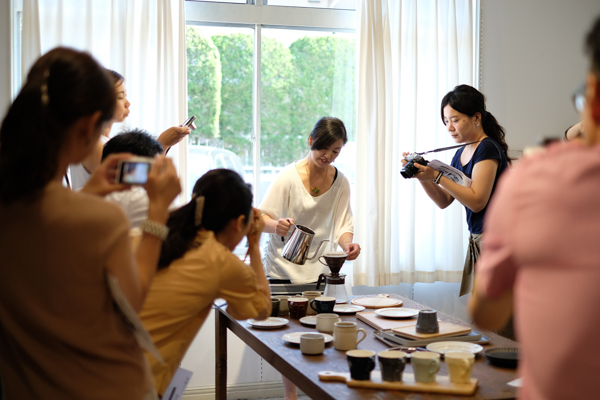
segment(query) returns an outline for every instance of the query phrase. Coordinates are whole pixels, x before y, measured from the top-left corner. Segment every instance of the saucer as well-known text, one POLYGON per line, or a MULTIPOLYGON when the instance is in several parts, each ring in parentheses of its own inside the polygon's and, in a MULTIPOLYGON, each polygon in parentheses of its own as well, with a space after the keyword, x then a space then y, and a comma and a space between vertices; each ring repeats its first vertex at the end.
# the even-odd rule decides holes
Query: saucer
POLYGON ((359 305, 347 304, 335 304, 333 312, 339 314, 354 314, 357 312, 364 311, 365 307, 359 305))
POLYGON ((396 307, 394 308, 383 308, 375 310, 375 314, 376 314, 382 317, 396 319, 411 318, 416 316, 419 314, 419 310, 408 308, 400 308, 396 307))
POLYGON ((483 350, 483 347, 477 344, 470 343, 466 342, 454 341, 442 341, 428 344, 426 347, 427 350, 438 353, 442 355, 452 352, 469 352, 475 354, 475 355, 479 353, 483 350))
MULTIPOLYGON (((284 341, 290 344, 300 344, 300 339, 301 335, 309 333, 313 334, 316 332, 312 331, 314 332, 295 332, 286 334, 282 337, 284 341)), ((328 334, 321 333, 324 337, 324 342, 327 343, 333 341, 333 336, 332 336, 328 334)))
POLYGON ((246 321, 253 327, 261 329, 274 329, 282 327, 289 323, 289 320, 284 318, 274 317, 269 317, 268 319, 262 320, 250 319, 246 321))
POLYGON ((317 318, 316 315, 314 316, 306 316, 300 319, 299 321, 303 324, 312 326, 316 326, 317 322, 317 318))
POLYGON ((483 353, 485 358, 492 364, 500 367, 511 368, 516 368, 518 364, 519 354, 519 348, 501 348, 497 347, 495 348, 488 349, 483 353))

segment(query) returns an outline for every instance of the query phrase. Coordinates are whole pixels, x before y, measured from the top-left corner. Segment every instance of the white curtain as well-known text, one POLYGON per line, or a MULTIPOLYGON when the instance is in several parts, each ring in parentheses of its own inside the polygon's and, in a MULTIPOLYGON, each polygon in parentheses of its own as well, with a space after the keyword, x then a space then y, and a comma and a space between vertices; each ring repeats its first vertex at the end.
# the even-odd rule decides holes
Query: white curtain
MULTIPOLYGON (((113 127, 113 134, 126 127, 142 128, 156 136, 169 127, 181 124, 187 115, 187 79, 184 0, 23 0, 22 51, 22 63, 24 80, 30 67, 40 55, 57 46, 66 46, 89 52, 106 67, 115 70, 123 75, 131 106, 131 114, 123 125, 113 127)), ((177 159, 179 149, 171 149, 168 155, 177 159)))
MULTIPOLYGON (((375 286, 422 282, 460 282, 468 238, 463 206, 456 201, 446 210, 438 209, 415 180, 406 180, 400 176, 402 152, 425 151, 454 144, 440 119, 440 103, 444 95, 458 84, 474 85, 475 29, 473 0, 359 0, 357 7, 357 88, 358 94, 357 139, 357 194, 355 215, 356 241, 363 249, 360 257, 354 262, 353 285, 375 286)), ((454 150, 425 156, 429 160, 434 158, 450 163, 454 150)))

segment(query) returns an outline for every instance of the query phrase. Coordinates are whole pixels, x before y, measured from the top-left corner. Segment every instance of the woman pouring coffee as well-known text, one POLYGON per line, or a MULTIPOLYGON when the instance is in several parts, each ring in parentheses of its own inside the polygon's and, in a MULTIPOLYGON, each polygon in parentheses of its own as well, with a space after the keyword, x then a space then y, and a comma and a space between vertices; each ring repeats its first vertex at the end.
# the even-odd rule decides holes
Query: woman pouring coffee
MULTIPOLYGON (((306 158, 286 166, 269 188, 260 207, 265 225, 263 232, 268 233, 269 243, 262 259, 271 282, 281 279, 283 284, 287 283, 302 284, 315 283, 319 275, 328 269, 316 259, 306 261, 304 265, 298 265, 285 260, 281 255, 286 239, 293 224, 299 224, 310 228, 315 232, 314 241, 330 240, 335 247, 337 243, 347 254, 347 260, 355 260, 360 253, 360 246, 353 242, 353 218, 350 205, 350 188, 348 180, 338 169, 331 165, 347 142, 346 128, 340 119, 331 117, 322 117, 315 125, 308 139, 310 150, 306 158)), ((286 400, 297 399, 296 386, 282 375, 286 400)), ((315 284, 302 290, 314 290, 315 284)))
POLYGON ((347 260, 355 260, 360 253, 360 246, 353 242, 353 218, 350 206, 350 187, 347 178, 332 164, 348 140, 345 126, 340 119, 332 117, 323 117, 315 125, 308 139, 310 150, 306 158, 286 166, 269 188, 260 207, 265 225, 264 232, 268 233, 269 242, 263 260, 268 276, 272 279, 288 281, 295 284, 305 284, 315 282, 320 274, 328 271, 317 259, 309 260, 302 266, 289 262, 282 257, 281 253, 292 225, 297 224, 308 227, 315 232, 313 244, 328 239, 334 246, 338 244, 348 255, 347 260))

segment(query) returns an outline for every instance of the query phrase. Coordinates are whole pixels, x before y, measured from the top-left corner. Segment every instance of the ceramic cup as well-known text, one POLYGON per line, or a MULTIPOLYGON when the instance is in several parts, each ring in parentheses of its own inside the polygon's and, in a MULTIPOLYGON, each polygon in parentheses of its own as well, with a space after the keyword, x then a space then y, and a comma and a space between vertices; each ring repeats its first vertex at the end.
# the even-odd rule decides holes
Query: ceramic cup
POLYGON ((451 383, 469 383, 471 379, 472 368, 473 368, 475 357, 474 353, 466 352, 451 352, 445 354, 445 360, 448 366, 451 383))
POLYGON ((279 299, 279 316, 287 316, 289 313, 288 301, 289 295, 276 295, 278 296, 274 296, 271 298, 278 299, 279 299))
POLYGON ((333 310, 336 304, 336 297, 325 297, 321 296, 309 301, 310 306, 317 314, 322 313, 333 313, 333 310))
POLYGON ((334 324, 340 321, 338 314, 332 313, 321 313, 316 315, 316 327, 317 331, 330 334, 334 332, 334 324))
POLYGON ((317 333, 307 333, 300 336, 300 348, 302 353, 308 355, 315 355, 322 354, 324 350, 324 335, 317 333))
POLYGON ((335 349, 344 351, 356 349, 358 344, 363 340, 364 340, 367 335, 366 331, 361 328, 357 328, 357 324, 354 322, 346 321, 334 322, 333 339, 335 349), (360 330, 363 333, 362 338, 358 339, 358 333, 360 330))
POLYGON ((436 375, 440 368, 440 354, 432 352, 420 351, 411 353, 411 362, 413 369, 416 382, 428 383, 435 382, 436 378, 436 375))
MULTIPOLYGON (((303 292, 302 293, 302 298, 306 298, 310 301, 318 297, 322 296, 322 292, 318 291, 305 291, 303 292)), ((308 307, 306 315, 316 315, 317 313, 316 311, 309 307, 308 307)))
POLYGON ((357 380, 370 380, 370 376, 371 372, 375 367, 375 352, 368 350, 351 350, 346 352, 348 362, 351 376, 352 379, 357 380))
POLYGON ((439 333, 439 324, 437 318, 437 314, 435 310, 428 309, 424 309, 419 311, 416 327, 416 333, 428 334, 439 333))
POLYGON ((271 299, 272 303, 272 309, 271 316, 274 317, 278 317, 279 313, 280 300, 276 298, 272 297, 271 299))
POLYGON ((402 374, 405 366, 406 360, 406 353, 399 351, 382 351, 377 354, 380 367, 381 371, 382 381, 397 382, 402 380, 402 374))
POLYGON ((303 318, 307 313, 308 302, 309 300, 305 298, 297 297, 292 297, 288 299, 288 305, 291 318, 298 319, 303 318))

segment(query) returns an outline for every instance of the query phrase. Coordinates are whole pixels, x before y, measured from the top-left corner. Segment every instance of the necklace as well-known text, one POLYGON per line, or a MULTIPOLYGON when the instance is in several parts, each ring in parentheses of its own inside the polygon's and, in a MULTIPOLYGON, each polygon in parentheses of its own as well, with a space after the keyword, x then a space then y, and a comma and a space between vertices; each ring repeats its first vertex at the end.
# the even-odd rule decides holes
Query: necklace
MULTIPOLYGON (((310 189, 310 191, 315 194, 313 195, 317 195, 320 193, 321 189, 319 189, 319 187, 315 185, 313 188, 310 183, 310 173, 308 167, 308 159, 307 162, 305 165, 306 170, 310 189)), ((322 176, 321 180, 321 184, 323 183, 323 179, 324 179, 322 176)))

